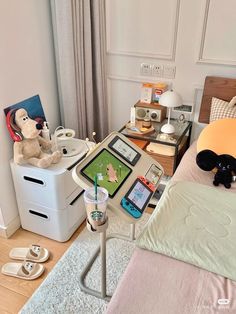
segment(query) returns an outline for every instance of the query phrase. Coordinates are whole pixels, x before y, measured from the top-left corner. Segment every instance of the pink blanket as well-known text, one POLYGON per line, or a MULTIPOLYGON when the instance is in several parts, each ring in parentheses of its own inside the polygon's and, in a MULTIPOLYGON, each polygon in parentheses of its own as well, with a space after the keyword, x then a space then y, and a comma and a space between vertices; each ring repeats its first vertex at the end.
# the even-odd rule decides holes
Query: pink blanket
POLYGON ((185 263, 168 257, 163 255, 136 248, 123 277, 121 279, 109 305, 106 314, 191 314, 236 313, 236 283, 222 277, 185 263), (230 304, 219 304, 223 298, 229 300, 230 304))
MULTIPOLYGON (((119 283, 117 288, 107 309, 107 314, 224 314, 236 314, 236 282, 230 280, 186 263, 170 258, 166 256, 142 249, 136 248, 127 268, 119 283)), ((213 174, 209 172, 205 172, 198 168, 195 162, 196 152, 196 144, 193 144, 184 156, 179 167, 173 176, 173 180, 178 181, 193 181, 212 186, 213 174)), ((233 183, 231 191, 236 193, 236 183, 233 183)), ((218 189, 225 189, 222 185, 218 189)))

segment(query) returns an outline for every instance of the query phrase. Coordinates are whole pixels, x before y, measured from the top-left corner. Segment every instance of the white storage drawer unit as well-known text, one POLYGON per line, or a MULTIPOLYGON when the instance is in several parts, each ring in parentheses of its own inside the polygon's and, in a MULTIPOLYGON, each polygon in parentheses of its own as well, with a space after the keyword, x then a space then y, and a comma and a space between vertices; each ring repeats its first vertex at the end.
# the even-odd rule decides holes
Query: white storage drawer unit
POLYGON ((53 165, 46 169, 39 168, 29 165, 17 165, 11 160, 11 167, 14 184, 19 212, 22 228, 42 235, 61 242, 67 241, 86 217, 86 213, 83 198, 83 191, 74 181, 72 177, 72 170, 78 163, 82 156, 78 155, 73 157, 63 157, 61 161, 57 164, 53 165))

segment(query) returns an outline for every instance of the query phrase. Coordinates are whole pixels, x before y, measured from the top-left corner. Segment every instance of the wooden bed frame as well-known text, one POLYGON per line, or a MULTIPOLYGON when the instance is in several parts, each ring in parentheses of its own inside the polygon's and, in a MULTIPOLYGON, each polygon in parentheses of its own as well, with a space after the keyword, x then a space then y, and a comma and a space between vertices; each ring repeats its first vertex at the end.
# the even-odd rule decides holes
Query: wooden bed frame
POLYGON ((207 76, 205 80, 204 89, 202 99, 198 121, 202 123, 209 123, 209 119, 210 113, 212 96, 213 97, 219 98, 225 101, 230 101, 235 95, 236 97, 236 79, 232 78, 215 77, 211 76, 207 76))

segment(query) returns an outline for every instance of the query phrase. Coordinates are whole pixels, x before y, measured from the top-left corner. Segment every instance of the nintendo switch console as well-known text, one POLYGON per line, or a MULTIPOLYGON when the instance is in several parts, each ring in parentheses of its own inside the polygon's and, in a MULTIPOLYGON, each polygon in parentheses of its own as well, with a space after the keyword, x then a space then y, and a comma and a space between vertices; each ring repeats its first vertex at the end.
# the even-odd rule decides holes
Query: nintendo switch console
POLYGON ((126 195, 122 198, 121 203, 122 208, 126 210, 131 216, 137 219, 140 218, 143 212, 152 196, 156 189, 155 185, 142 176, 138 176, 138 177, 134 182, 129 190, 126 195))

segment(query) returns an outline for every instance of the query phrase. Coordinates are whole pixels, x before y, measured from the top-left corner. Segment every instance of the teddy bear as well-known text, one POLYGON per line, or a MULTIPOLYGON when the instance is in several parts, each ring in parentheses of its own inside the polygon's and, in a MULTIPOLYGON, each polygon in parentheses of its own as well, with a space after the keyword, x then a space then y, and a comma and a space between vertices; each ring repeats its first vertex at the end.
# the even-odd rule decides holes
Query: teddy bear
POLYGON ((22 136, 22 141, 15 141, 13 149, 14 153, 14 162, 20 165, 28 163, 37 167, 43 168, 47 168, 52 164, 58 163, 62 156, 62 152, 56 151, 50 154, 43 151, 43 150, 48 151, 51 147, 51 143, 40 136, 40 133, 42 129, 42 125, 36 121, 29 118, 27 111, 22 108, 15 112, 14 122, 16 126, 19 130, 22 136))
POLYGON ((199 152, 196 157, 196 162, 199 167, 203 170, 206 171, 210 171, 214 169, 216 167, 217 171, 215 174, 213 182, 214 185, 217 186, 222 183, 225 187, 226 188, 230 188, 232 183, 233 175, 236 171, 236 160, 233 156, 226 154, 217 155, 216 153, 208 149, 199 152))

